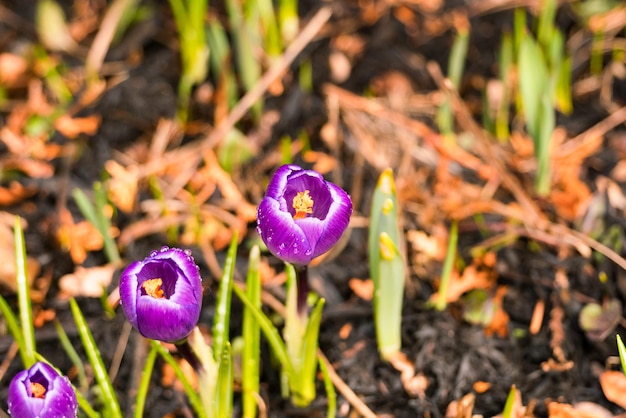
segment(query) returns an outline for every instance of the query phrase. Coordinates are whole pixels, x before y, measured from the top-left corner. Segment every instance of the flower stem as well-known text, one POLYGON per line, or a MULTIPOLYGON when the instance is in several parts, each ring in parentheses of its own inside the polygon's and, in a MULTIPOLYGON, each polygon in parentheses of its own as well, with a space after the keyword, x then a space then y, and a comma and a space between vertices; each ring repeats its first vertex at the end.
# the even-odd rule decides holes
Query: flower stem
POLYGON ((309 288, 308 277, 308 268, 307 264, 302 266, 294 266, 296 273, 297 304, 297 312, 299 316, 306 315, 307 311, 307 300, 309 288))
POLYGON ((178 351, 192 367, 195 370, 200 373, 206 371, 201 361, 194 351, 190 344, 187 338, 181 342, 176 344, 177 349, 178 351))

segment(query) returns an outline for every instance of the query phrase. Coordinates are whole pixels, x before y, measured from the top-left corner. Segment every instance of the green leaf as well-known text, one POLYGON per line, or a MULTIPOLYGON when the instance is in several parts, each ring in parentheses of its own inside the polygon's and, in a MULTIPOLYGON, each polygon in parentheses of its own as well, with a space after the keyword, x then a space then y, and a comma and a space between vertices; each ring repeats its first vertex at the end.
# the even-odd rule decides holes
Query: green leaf
POLYGON ((245 306, 254 316, 265 336, 268 342, 281 366, 291 379, 295 375, 293 366, 290 359, 285 345, 280 336, 281 335, 268 318, 264 315, 262 311, 251 302, 243 291, 236 286, 233 286, 233 291, 245 306))
POLYGON ((548 83, 547 76, 548 72, 544 55, 539 46, 530 35, 525 35, 521 42, 518 60, 518 68, 519 86, 522 106, 528 130, 536 143, 540 129, 540 109, 542 98, 546 90, 548 83))
POLYGON ((447 290, 452 272, 458 243, 458 221, 453 221, 449 234, 448 243, 445 260, 442 271, 441 282, 438 292, 438 297, 434 307, 441 312, 446 308, 447 304, 446 300, 447 290))
POLYGON ((173 369, 177 378, 181 383, 192 407, 199 418, 207 418, 207 411, 195 389, 192 386, 178 363, 166 349, 158 341, 150 340, 151 347, 153 347, 158 353, 173 369))
POLYGON ((14 226, 14 243, 18 305, 22 337, 21 342, 22 357, 25 368, 30 368, 35 362, 36 348, 30 292, 30 285, 28 281, 26 252, 25 248, 24 233, 21 224, 21 218, 16 215, 14 226))
POLYGON ((28 357, 24 348, 25 347, 23 334, 17 318, 4 298, 0 294, 0 311, 5 319, 7 327, 13 336, 18 346, 21 358, 24 365, 28 364, 28 357))
POLYGON ((503 418, 512 418, 513 416, 513 412, 517 390, 515 385, 513 385, 510 390, 508 395, 502 415, 503 418))
POLYGON ((215 417, 220 418, 232 418, 233 396, 233 364, 230 344, 228 341, 224 346, 221 355, 219 365, 215 398, 215 417))
POLYGON ((616 335, 618 351, 620 359, 623 372, 626 376, 626 348, 619 334, 616 335))
POLYGON ((327 404, 327 418, 335 418, 336 416, 337 405, 336 404, 336 393, 330 374, 328 367, 325 362, 320 356, 319 361, 319 365, 322 375, 325 389, 326 393, 327 404))
POLYGON ((213 355, 216 362, 221 356, 222 351, 229 340, 230 311, 232 295, 233 281, 237 248, 238 237, 236 231, 231 241, 224 264, 222 276, 217 296, 213 329, 213 355))
POLYGON ((292 384, 292 401, 296 406, 305 407, 309 405, 315 398, 316 394, 316 373, 318 361, 317 355, 318 343, 319 329, 322 317, 322 313, 325 302, 324 298, 320 298, 312 311, 308 321, 301 348, 302 352, 301 355, 302 363, 298 378, 296 380, 297 384, 292 384))
MULTIPOLYGON (((244 343, 242 351, 242 392, 243 418, 255 418, 257 410, 257 397, 259 393, 259 372, 260 350, 260 328, 253 314, 248 308, 244 308, 243 315, 242 331, 244 343)), ((259 247, 255 245, 250 252, 248 269, 246 283, 246 294, 251 302, 259 309, 261 308, 261 284, 259 268, 260 252, 259 247)))
POLYGON ((135 405, 134 418, 142 418, 144 415, 144 410, 148 391, 157 354, 157 350, 154 344, 152 344, 144 365, 142 372, 142 375, 135 400, 135 405))
POLYGON ((106 369, 95 341, 87 323, 76 301, 72 298, 70 301, 70 305, 74 320, 86 354, 91 365, 101 394, 104 407, 104 416, 114 418, 122 418, 122 413, 117 398, 106 369))

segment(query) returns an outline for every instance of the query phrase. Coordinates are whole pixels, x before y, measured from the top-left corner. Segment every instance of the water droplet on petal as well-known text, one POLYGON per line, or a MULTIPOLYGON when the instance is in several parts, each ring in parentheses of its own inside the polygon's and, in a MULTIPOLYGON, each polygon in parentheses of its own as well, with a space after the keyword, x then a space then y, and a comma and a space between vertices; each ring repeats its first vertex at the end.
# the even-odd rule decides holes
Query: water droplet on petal
POLYGON ((185 249, 184 251, 185 255, 190 256, 192 256, 192 252, 191 249, 185 249))
POLYGON ((154 257, 159 253, 155 250, 154 250, 150 252, 150 257, 154 257))
POLYGON ((286 246, 285 247, 285 243, 281 243, 280 242, 279 247, 280 250, 284 250, 286 246))
POLYGON ((293 250, 293 254, 298 254, 299 252, 299 248, 296 246, 294 246, 293 250))
POLYGON ((169 247, 167 246, 163 246, 160 250, 161 252, 165 252, 169 250, 169 247))
POLYGON ((310 250, 306 250, 305 253, 306 256, 310 256, 312 254, 312 250, 308 249, 310 250))
POLYGON ((268 242, 272 242, 273 238, 272 236, 268 236, 267 239, 268 242))

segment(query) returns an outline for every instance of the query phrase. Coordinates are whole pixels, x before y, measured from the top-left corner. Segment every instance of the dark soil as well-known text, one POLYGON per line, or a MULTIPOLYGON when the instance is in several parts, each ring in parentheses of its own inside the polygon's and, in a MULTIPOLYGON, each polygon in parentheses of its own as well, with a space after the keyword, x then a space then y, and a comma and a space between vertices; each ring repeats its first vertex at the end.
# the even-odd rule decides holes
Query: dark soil
MULTIPOLYGON (((488 335, 483 326, 468 324, 463 318, 463 302, 452 303, 443 313, 432 309, 425 303, 436 291, 442 261, 415 267, 413 246, 406 247, 410 274, 403 310, 403 352, 429 383, 422 396, 410 396, 404 388, 398 371, 378 358, 371 303, 356 296, 348 285, 349 278, 368 279, 366 227, 351 228, 343 251, 312 270, 313 288, 328 299, 320 333, 320 347, 347 385, 377 414, 399 417, 444 417, 449 404, 470 393, 475 393, 474 415, 493 416, 502 412, 511 385, 518 387, 524 405, 533 404, 535 416, 546 416, 549 400, 572 404, 586 401, 595 403, 618 415, 626 412, 605 398, 598 377, 607 368, 617 369, 615 333, 625 334, 621 324, 600 341, 591 340, 579 327, 578 316, 584 303, 614 298, 626 303, 626 277, 622 269, 606 258, 582 256, 554 235, 551 242, 524 236, 497 249, 497 284, 508 287, 502 305, 509 317, 506 336, 488 335), (554 355, 554 316, 563 311, 560 326, 565 338, 557 344, 571 367, 561 370, 544 366, 554 355), (537 301, 546 302, 542 327, 535 335, 528 330, 537 301), (568 277, 567 290, 555 283, 557 271, 568 277), (477 380, 491 385, 484 393, 475 392, 477 380), (348 324, 352 327, 348 337, 340 338, 340 330, 348 324), (597 279, 600 272, 606 273, 606 283, 597 279)), ((388 93, 386 86, 376 90, 392 71, 404 75, 414 95, 432 93, 437 87, 425 65, 432 60, 445 70, 454 34, 449 21, 452 11, 471 13, 464 1, 447 2, 444 8, 431 14, 416 5, 396 6, 378 5, 376 20, 364 18, 364 11, 372 2, 333 2, 334 15, 322 34, 304 50, 291 69, 309 60, 313 66, 313 90, 309 93, 298 86, 293 75, 282 96, 267 98, 265 112, 278 111, 280 116, 268 136, 259 141, 259 153, 233 177, 244 195, 255 205, 262 194, 259 179, 266 179, 277 166, 271 159, 284 135, 297 136, 303 131, 309 135, 311 149, 337 157, 339 165, 329 176, 354 194, 359 186, 354 216, 368 217, 371 193, 380 170, 363 152, 350 123, 339 122, 344 139, 335 149, 319 133, 330 117, 324 85, 330 82, 358 95, 388 93), (351 71, 346 81, 332 82, 328 56, 337 49, 334 43, 342 35, 358 37, 365 47, 350 59, 351 71), (404 7, 413 11, 413 27, 397 17, 404 7), (440 18, 442 30, 427 29, 427 24, 440 18)), ((28 223, 26 234, 27 253, 39 261, 48 287, 35 309, 53 310, 77 348, 81 351, 67 300, 59 295, 58 278, 75 270, 73 260, 58 244, 55 232, 58 208, 67 204, 77 221, 82 216, 67 193, 77 186, 89 192, 94 181, 101 180, 104 164, 139 143, 149 142, 160 118, 173 118, 176 108, 176 86, 180 72, 176 44, 176 30, 166 2, 153 2, 156 13, 110 51, 107 60, 130 62, 130 54, 138 54, 124 81, 108 89, 96 103, 81 110, 79 116, 100 115, 103 119, 97 133, 81 140, 79 157, 54 159, 55 176, 46 179, 18 178, 19 182, 37 190, 31 197, 1 210, 24 217, 28 223)), ((147 345, 133 330, 125 348, 117 345, 128 324, 119 308, 114 318, 107 318, 98 299, 78 298, 106 364, 110 364, 119 349, 125 352, 114 382, 124 412, 130 417, 133 393, 147 345)), ((398 176, 404 231, 419 230, 433 235, 436 226, 450 226, 443 209, 434 224, 424 224, 424 214, 438 200, 427 188, 436 186, 437 163, 428 168, 415 158, 407 164, 401 157, 413 151, 372 130, 390 165, 403 171, 398 176)), ((496 57, 502 31, 512 27, 512 10, 470 16, 472 34, 461 95, 480 121, 480 81, 497 77, 496 57)), ((0 4, 0 50, 8 51, 21 42, 36 42, 33 2, 6 0, 0 4)), ((270 417, 326 416, 326 401, 323 385, 319 382, 319 398, 307 410, 298 410, 280 397, 278 374, 265 346, 262 389, 270 417)), ((604 146, 582 162, 580 179, 595 192, 597 177, 608 177, 623 155, 623 125, 608 133, 604 146)), ((558 118, 571 138, 607 117, 610 111, 600 104, 598 90, 575 99, 574 114, 558 118)), ((192 416, 183 394, 163 384, 156 372, 149 394, 146 417, 192 416)), ((507 228, 507 218, 485 216, 487 236, 472 216, 460 221, 459 257, 470 264, 474 246, 507 228)), ((36 330, 39 351, 62 371, 73 366, 60 347, 52 322, 36 330)), ((193 249, 207 285, 201 324, 208 327, 212 322, 216 286, 200 248, 193 249)), ((144 258, 150 250, 168 243, 164 233, 146 236, 124 248, 125 260, 144 258)), ((608 207, 600 217, 605 232, 613 226, 619 227, 618 253, 623 235, 623 209, 608 207)), ((559 8, 558 23, 568 36, 580 30, 580 24, 568 6, 559 8)), ((198 103, 192 106, 190 124, 212 124, 212 109, 198 103)), ((17 356, 2 373, 0 399, 5 400, 10 379, 22 367, 17 356)), ((252 221, 240 248, 237 276, 244 277, 248 242, 256 237, 252 221)), ((562 219, 549 201, 532 197, 552 222, 576 227, 571 220, 562 219)), ((408 107, 404 113, 434 127, 432 112, 408 107)), ((613 101, 621 106, 626 101, 624 80, 614 80, 613 101)), ((115 225, 122 230, 142 216, 139 212, 116 216, 115 225)), ((102 251, 90 252, 83 265, 89 268, 107 263, 102 251)), ((232 335, 239 334, 241 305, 233 303, 232 335)), ((0 358, 7 356, 13 341, 7 333, 0 337, 0 358)), ((258 132, 252 117, 247 117, 239 124, 243 132, 258 132)), ((25 100, 26 88, 8 90, 11 101, 25 100)), ((310 1, 300 7, 305 19, 321 5, 310 1)), ((349 416, 349 403, 339 395, 339 416, 349 416)), ((69 67, 82 65, 79 58, 59 53, 69 67)), ((0 126, 7 122, 12 107, 1 107, 0 126)), ((56 133, 50 140, 65 146, 72 141, 56 133)), ((512 173, 524 185, 533 185, 525 173, 512 173)), ((573 77, 585 78, 587 66, 584 61, 573 77)), ((468 183, 477 182, 475 174, 462 170, 468 183)), ((199 138, 190 128, 182 143, 199 138)), ((512 202, 511 193, 500 191, 503 203, 512 202)), ((2 294, 15 306, 15 296, 7 289, 2 294)), ((280 270, 280 264, 269 255, 270 264, 280 270)), ((311 166, 298 155, 295 163, 311 166)), ((383 131, 385 121, 372 122, 383 131)), ((67 0, 63 4, 70 13, 72 4, 67 0)), ((109 290, 115 289, 118 271, 109 290)), ((7 153, 6 145, 0 144, 0 152, 7 153)), ((268 288, 271 293, 280 294, 280 289, 268 288)), ((217 192, 211 201, 219 205, 217 192)), ((217 259, 225 257, 221 248, 217 259)))

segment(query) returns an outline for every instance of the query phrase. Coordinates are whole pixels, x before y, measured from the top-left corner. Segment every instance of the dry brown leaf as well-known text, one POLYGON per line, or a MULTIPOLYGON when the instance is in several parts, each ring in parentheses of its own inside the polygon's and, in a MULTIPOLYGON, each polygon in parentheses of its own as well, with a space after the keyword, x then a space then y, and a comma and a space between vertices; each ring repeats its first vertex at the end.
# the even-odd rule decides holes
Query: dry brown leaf
POLYGON ((63 209, 59 216, 60 225, 57 233, 57 237, 62 247, 69 251, 71 257, 75 264, 80 264, 86 259, 88 251, 94 251, 102 249, 103 245, 103 240, 101 235, 97 229, 92 224, 87 221, 82 221, 75 224, 71 214, 67 209, 63 209))
POLYGON ((573 406, 569 404, 560 403, 556 402, 550 402, 548 405, 548 417, 551 418, 600 418, 604 415, 597 415, 597 411, 590 411, 583 409, 578 410, 573 406))
POLYGON ((488 326, 484 330, 485 334, 488 336, 495 334, 502 338, 506 337, 508 334, 509 317, 507 312, 503 308, 503 299, 507 290, 507 286, 499 286, 493 298, 493 304, 495 308, 492 319, 488 326))
MULTIPOLYGON (((476 265, 471 265, 465 268, 461 276, 459 276, 458 272, 452 272, 448 286, 446 297, 446 303, 456 302, 464 293, 474 289, 489 289, 493 287, 495 277, 493 271, 483 270, 479 270, 476 265)), ((438 297, 438 293, 436 293, 431 296, 431 301, 436 301, 438 297)))
POLYGON ((96 298, 101 297, 106 289, 112 281, 113 274, 116 268, 115 264, 108 264, 104 266, 85 268, 78 265, 73 273, 64 275, 60 279, 59 285, 62 292, 71 297, 75 297, 82 296, 96 298))
POLYGON ((25 198, 30 196, 37 192, 33 187, 25 187, 15 180, 9 183, 8 187, 4 187, 0 186, 0 206, 9 206, 21 201, 25 198))
POLYGON ((626 408, 626 377, 622 371, 605 371, 598 377, 604 394, 607 399, 623 408, 626 408))
POLYGON ((428 379, 421 373, 415 374, 415 367, 413 362, 409 361, 405 354, 402 352, 397 352, 391 357, 387 359, 394 368, 400 372, 400 378, 406 392, 410 395, 415 397, 424 398, 426 389, 428 388, 428 379))
POLYGON ((28 68, 28 62, 24 57, 10 53, 0 53, 0 83, 7 87, 14 87, 24 75, 28 68))
POLYGON ((328 173, 338 166, 338 161, 334 158, 326 153, 313 151, 306 151, 303 156, 303 160, 308 163, 313 163, 313 169, 323 174, 327 174, 328 173))
POLYGON ((353 292, 355 294, 362 299, 368 301, 372 300, 373 295, 374 291, 374 285, 372 279, 364 280, 359 279, 355 278, 351 278, 348 283, 350 288, 353 292))
POLYGON ((481 394, 485 392, 490 389, 491 385, 491 383, 483 381, 476 381, 473 385, 473 390, 477 393, 481 394))
POLYGON ((81 134, 94 135, 97 131, 101 123, 101 118, 99 115, 95 115, 79 118, 78 117, 74 118, 68 115, 63 115, 55 120, 55 129, 68 138, 73 139, 81 134))
POLYGON ((105 168, 111 176, 108 189, 109 198, 122 212, 131 213, 136 203, 139 178, 138 173, 138 167, 135 165, 125 167, 111 159, 105 163, 105 168))

